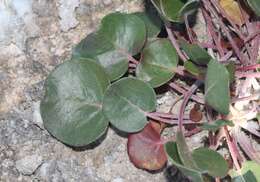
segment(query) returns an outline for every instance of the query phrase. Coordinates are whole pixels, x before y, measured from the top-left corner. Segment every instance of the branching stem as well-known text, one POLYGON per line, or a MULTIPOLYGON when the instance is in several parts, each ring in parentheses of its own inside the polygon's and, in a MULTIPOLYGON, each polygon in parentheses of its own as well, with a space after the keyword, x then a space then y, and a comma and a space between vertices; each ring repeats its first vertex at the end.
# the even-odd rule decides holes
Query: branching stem
POLYGON ((197 80, 191 87, 189 91, 184 94, 184 98, 182 103, 180 109, 178 117, 178 121, 179 131, 182 132, 183 122, 184 118, 184 114, 185 108, 188 102, 192 95, 196 90, 202 83, 200 80, 197 80))

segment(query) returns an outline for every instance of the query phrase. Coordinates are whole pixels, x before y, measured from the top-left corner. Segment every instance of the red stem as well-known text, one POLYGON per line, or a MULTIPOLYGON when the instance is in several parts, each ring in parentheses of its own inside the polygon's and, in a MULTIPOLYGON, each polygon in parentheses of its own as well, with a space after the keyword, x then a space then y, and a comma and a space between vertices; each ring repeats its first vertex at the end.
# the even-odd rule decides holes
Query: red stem
POLYGON ((169 27, 165 26, 166 28, 166 30, 168 34, 168 36, 172 44, 175 48, 179 56, 184 62, 188 60, 187 59, 186 57, 181 50, 178 44, 176 39, 173 34, 171 29, 169 27))
POLYGON ((149 116, 154 116, 161 117, 167 119, 165 118, 170 119, 177 119, 177 115, 172 114, 168 113, 155 112, 151 112, 150 114, 149 112, 149 116))
POLYGON ((129 61, 134 64, 136 65, 139 64, 139 61, 138 61, 131 56, 132 55, 127 55, 129 61))
POLYGON ((192 130, 185 133, 184 136, 187 137, 191 137, 191 136, 196 134, 202 131, 202 129, 200 128, 196 128, 192 130))
POLYGON ((211 18, 205 9, 203 7, 202 11, 204 18, 207 24, 207 28, 209 33, 212 38, 214 43, 215 43, 217 49, 221 57, 224 56, 224 52, 225 54, 224 50, 221 45, 220 41, 218 41, 217 35, 215 31, 214 30, 214 26, 211 18))
POLYGON ((198 87, 202 84, 202 81, 198 80, 191 86, 191 87, 189 91, 184 94, 184 98, 182 103, 180 109, 178 117, 178 121, 179 131, 182 132, 183 123, 184 115, 185 108, 189 100, 198 87))
MULTIPOLYGON (((148 118, 162 122, 168 124, 175 125, 173 124, 178 124, 178 119, 176 118, 171 118, 169 119, 158 116, 157 113, 145 113, 148 118)), ((201 124, 204 122, 194 122, 190 120, 189 121, 189 117, 185 116, 185 119, 183 116, 183 124, 201 124)))
POLYGON ((239 156, 238 153, 238 148, 237 150, 235 143, 234 145, 233 141, 230 136, 228 131, 227 126, 224 126, 224 131, 226 139, 230 153, 233 160, 233 164, 234 163, 236 169, 239 170, 241 169, 240 165, 238 161, 239 156))
POLYGON ((208 10, 213 14, 217 21, 218 21, 219 25, 226 35, 234 51, 239 59, 239 61, 243 64, 248 64, 249 62, 247 58, 242 54, 241 54, 240 50, 236 44, 236 43, 230 33, 228 29, 224 23, 223 22, 218 15, 216 11, 209 1, 207 0, 202 0, 203 2, 206 6, 207 10, 208 10))
POLYGON ((260 72, 250 73, 236 72, 236 74, 235 74, 237 78, 245 78, 243 77, 250 78, 260 78, 260 72))
MULTIPOLYGON (((172 82, 168 84, 169 86, 180 93, 184 95, 188 92, 187 91, 175 83, 173 82, 172 82)), ((201 104, 205 104, 205 103, 204 99, 197 96, 198 95, 193 95, 192 94, 191 99, 196 102, 201 104)))
POLYGON ((185 14, 184 19, 186 28, 189 39, 191 43, 194 43, 194 39, 193 38, 191 29, 189 25, 188 18, 187 14, 186 16, 185 14))
POLYGON ((256 64, 252 65, 239 67, 235 70, 239 71, 243 71, 254 70, 260 68, 260 64, 256 64))

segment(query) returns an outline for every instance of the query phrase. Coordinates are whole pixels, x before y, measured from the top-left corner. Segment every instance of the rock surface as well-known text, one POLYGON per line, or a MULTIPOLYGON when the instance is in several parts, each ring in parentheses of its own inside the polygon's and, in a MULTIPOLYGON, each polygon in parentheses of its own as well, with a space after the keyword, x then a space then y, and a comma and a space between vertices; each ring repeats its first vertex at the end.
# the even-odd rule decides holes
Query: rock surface
POLYGON ((4 0, 5 4, 0 0, 0 114, 0 182, 33 181, 50 181, 65 182, 69 181, 82 182, 105 182, 110 181, 117 182, 148 181, 150 182, 165 181, 165 177, 162 173, 158 174, 153 174, 137 169, 129 162, 126 151, 126 138, 119 137, 113 130, 109 130, 105 140, 99 145, 91 148, 73 149, 61 143, 55 139, 44 129, 39 111, 39 104, 44 92, 43 86, 45 78, 54 67, 69 58, 73 47, 89 33, 95 29, 103 16, 114 11, 135 11, 140 10, 143 2, 136 0, 72 0, 68 1, 64 0, 4 0))
POLYGON ((30 156, 25 156, 25 157, 21 159, 16 161, 16 169, 21 173, 24 175, 29 175, 33 174, 36 169, 41 165, 42 161, 42 157, 37 155, 32 155, 30 156))

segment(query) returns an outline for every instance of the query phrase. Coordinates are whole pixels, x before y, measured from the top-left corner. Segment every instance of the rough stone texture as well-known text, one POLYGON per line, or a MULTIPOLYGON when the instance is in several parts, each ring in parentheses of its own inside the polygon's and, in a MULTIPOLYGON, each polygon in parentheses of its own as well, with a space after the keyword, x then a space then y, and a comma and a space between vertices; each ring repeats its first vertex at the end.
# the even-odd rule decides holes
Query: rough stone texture
POLYGON ((59 17, 61 18, 60 22, 60 26, 62 31, 68 31, 68 30, 77 26, 79 22, 77 20, 74 13, 75 7, 76 9, 79 5, 79 0, 69 0, 71 1, 64 0, 60 0, 59 4, 59 17))
POLYGON ((29 156, 25 156, 25 157, 21 159, 16 161, 16 165, 15 165, 17 170, 21 173, 25 175, 29 175, 33 174, 36 169, 41 165, 42 161, 42 157, 37 155, 31 155, 29 156))
POLYGON ((142 5, 141 1, 135 0, 72 0, 68 1, 64 0, 5 0, 5 4, 0 0, 0 114, 0 182, 33 181, 51 181, 64 182, 68 181, 101 182, 111 181, 116 182, 149 181, 165 181, 163 174, 152 174, 142 170, 137 169, 129 162, 126 151, 126 138, 120 137, 112 130, 108 131, 106 138, 101 144, 93 148, 77 149, 73 149, 59 142, 51 136, 43 127, 39 111, 39 102, 44 92, 43 86, 44 80, 48 74, 54 67, 70 57, 71 51, 74 45, 96 28, 101 18, 110 12, 115 11, 135 11, 141 9, 142 5))

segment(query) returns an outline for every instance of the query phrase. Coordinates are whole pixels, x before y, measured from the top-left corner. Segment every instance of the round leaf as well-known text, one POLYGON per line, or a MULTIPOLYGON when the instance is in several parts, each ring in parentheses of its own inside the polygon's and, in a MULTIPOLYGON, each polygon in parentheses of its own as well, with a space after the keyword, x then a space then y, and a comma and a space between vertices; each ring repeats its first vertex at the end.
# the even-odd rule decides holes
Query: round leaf
POLYGON ((158 87, 169 81, 174 75, 174 71, 177 66, 178 62, 178 56, 175 49, 172 45, 169 40, 165 39, 159 39, 152 42, 144 49, 143 54, 143 58, 140 63, 137 67, 136 71, 136 75, 138 78, 151 84, 152 87, 158 87))
POLYGON ((45 128, 55 137, 62 142, 72 146, 84 146, 91 143, 96 140, 102 135, 104 134, 108 125, 108 122, 103 115, 102 110, 102 101, 104 93, 109 83, 109 81, 102 67, 95 63, 82 60, 70 60, 58 66, 48 77, 45 84, 46 91, 45 96, 41 103, 41 113, 45 128))
POLYGON ((192 156, 197 165, 202 171, 206 172, 210 175, 214 177, 223 177, 227 175, 228 169, 228 165, 224 158, 217 152, 214 151, 206 148, 197 148, 199 149, 195 149, 192 153, 192 156))
POLYGON ((154 90, 150 86, 144 82, 140 80, 133 78, 124 78, 114 83, 107 89, 103 102, 103 111, 105 115, 114 126, 120 130, 127 132, 136 132, 142 130, 148 122, 146 116, 146 112, 150 112, 155 110, 156 106, 156 98, 154 90))
POLYGON ((127 71, 128 67, 128 57, 139 53, 143 47, 146 40, 146 27, 143 21, 137 16, 133 14, 126 14, 117 12, 110 14, 103 18, 101 25, 98 31, 89 35, 87 38, 81 41, 74 50, 74 57, 91 57, 104 67, 109 76, 111 80, 115 80, 122 76, 127 71))
POLYGON ((151 123, 150 123, 145 126, 145 127, 140 133, 132 134, 129 135, 127 144, 128 154, 131 161, 136 167, 152 171, 153 170, 158 170, 164 167, 165 163, 166 165, 167 158, 166 154, 164 150, 163 142, 161 141, 161 137, 159 132, 154 129, 151 123))
POLYGON ((137 16, 141 19, 142 19, 146 26, 147 30, 147 37, 150 38, 156 37, 160 32, 162 27, 162 22, 159 16, 156 16, 158 15, 154 13, 156 12, 138 12, 133 14, 137 16))
POLYGON ((174 22, 179 22, 184 20, 184 15, 189 15, 195 12, 197 9, 199 5, 199 4, 198 0, 191 0, 187 1, 181 0, 152 0, 153 5, 155 6, 158 11, 166 20, 174 22))
POLYGON ((166 18, 167 20, 175 22, 179 21, 179 12, 183 7, 185 3, 184 4, 183 0, 161 0, 160 3, 161 1, 161 6, 163 14, 166 18))

